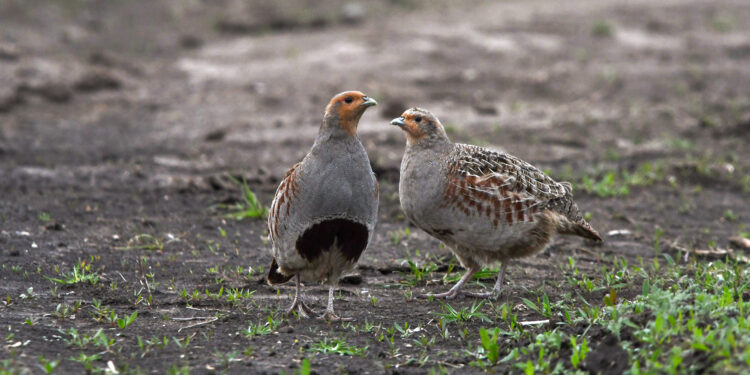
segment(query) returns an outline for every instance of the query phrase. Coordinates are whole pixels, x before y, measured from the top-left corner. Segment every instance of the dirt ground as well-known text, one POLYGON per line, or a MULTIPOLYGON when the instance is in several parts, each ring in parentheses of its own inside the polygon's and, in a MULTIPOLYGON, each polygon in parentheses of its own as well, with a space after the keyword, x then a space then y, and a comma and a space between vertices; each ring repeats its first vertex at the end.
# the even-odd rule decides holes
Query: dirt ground
MULTIPOLYGON (((459 373, 481 373, 466 349, 478 345, 478 329, 489 324, 476 318, 450 327, 450 335, 427 344, 419 340, 437 336, 441 303, 411 298, 414 294, 447 290, 442 278, 452 265, 449 251, 405 220, 398 205, 398 174, 404 136, 387 122, 411 105, 428 108, 439 116, 454 140, 504 149, 548 171, 553 177, 573 182, 577 202, 607 241, 600 247, 576 238, 559 238, 544 252, 511 264, 503 296, 480 307, 491 318, 501 304, 511 305, 524 322, 542 319, 520 301, 545 293, 555 300, 573 293, 601 306, 605 292, 581 292, 564 281, 570 258, 582 272, 593 275, 616 256, 633 264, 652 261, 657 250, 727 248, 729 238, 748 231, 750 183, 750 3, 745 1, 532 1, 466 2, 393 0, 386 2, 313 1, 252 2, 224 1, 51 1, 32 6, 23 1, 0 1, 0 309, 2 365, 8 373, 41 373, 39 356, 60 360, 55 373, 82 373, 87 364, 70 358, 98 354, 89 362, 90 372, 151 373, 293 373, 307 357, 315 373, 425 373, 438 369, 459 373), (365 114, 358 129, 380 183, 380 213, 375 238, 361 259, 358 276, 344 279, 335 304, 340 314, 356 318, 355 325, 283 317, 279 314, 291 301, 292 283, 273 289, 263 281, 270 258, 265 219, 231 220, 221 206, 237 203, 242 191, 228 176, 243 178, 266 206, 285 171, 309 150, 327 100, 339 91, 361 90, 381 103, 365 114), (322 339, 341 339, 364 352, 351 356, 313 352, 322 339), (79 266, 99 280, 68 285, 54 281, 79 266), (111 342, 76 345, 72 329, 93 337, 99 328, 111 342), (364 329, 367 323, 383 329, 407 326, 392 342, 364 329), (435 265, 422 279, 409 269, 407 257, 420 266, 435 265), (110 313, 122 318, 138 312, 133 325, 120 329, 110 313), (270 333, 244 334, 249 325, 265 325, 271 316, 270 333)), ((603 332, 586 332, 598 356, 618 356, 623 350, 603 332)), ((325 308, 326 286, 306 285, 305 292, 316 310, 325 308)), ((586 372, 620 373, 625 368, 591 363, 586 372)), ((463 299, 448 302, 455 308, 468 308, 479 301, 463 299)), ((504 362, 488 370, 493 372, 521 371, 504 362)), ((619 291, 624 296, 641 290, 640 284, 619 291)))

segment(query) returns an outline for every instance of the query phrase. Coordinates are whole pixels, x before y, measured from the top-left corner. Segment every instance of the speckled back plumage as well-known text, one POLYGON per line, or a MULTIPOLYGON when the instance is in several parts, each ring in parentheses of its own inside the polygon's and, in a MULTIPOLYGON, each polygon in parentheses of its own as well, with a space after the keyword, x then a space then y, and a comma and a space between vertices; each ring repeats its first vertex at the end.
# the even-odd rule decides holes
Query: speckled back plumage
POLYGON ((566 182, 557 182, 532 165, 509 154, 466 144, 456 144, 453 152, 446 158, 448 183, 445 192, 446 204, 452 203, 460 207, 465 214, 482 214, 492 219, 494 227, 502 222, 511 226, 516 223, 534 222, 536 215, 546 210, 562 215, 571 224, 582 226, 591 231, 586 237, 599 240, 599 236, 583 218, 573 199, 571 185, 566 182))
POLYGON ((499 225, 501 220, 510 225, 519 222, 534 222, 534 214, 541 211, 549 200, 568 195, 570 191, 565 185, 557 183, 540 171, 524 161, 507 154, 492 151, 473 145, 457 144, 454 151, 445 160, 447 167, 447 183, 445 193, 446 204, 456 204, 465 214, 480 213, 493 220, 494 225, 499 225))

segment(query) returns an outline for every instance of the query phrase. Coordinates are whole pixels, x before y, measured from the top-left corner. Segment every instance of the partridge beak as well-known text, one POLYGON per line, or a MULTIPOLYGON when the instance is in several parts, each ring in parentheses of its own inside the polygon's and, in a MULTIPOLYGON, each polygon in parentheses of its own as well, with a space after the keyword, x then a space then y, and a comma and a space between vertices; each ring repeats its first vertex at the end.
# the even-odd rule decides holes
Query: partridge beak
POLYGON ((377 102, 373 99, 368 97, 364 97, 365 101, 360 105, 363 106, 368 107, 377 105, 377 102))
POLYGON ((406 125, 404 121, 404 117, 400 117, 393 119, 390 123, 390 124, 400 126, 398 127, 403 127, 406 125))

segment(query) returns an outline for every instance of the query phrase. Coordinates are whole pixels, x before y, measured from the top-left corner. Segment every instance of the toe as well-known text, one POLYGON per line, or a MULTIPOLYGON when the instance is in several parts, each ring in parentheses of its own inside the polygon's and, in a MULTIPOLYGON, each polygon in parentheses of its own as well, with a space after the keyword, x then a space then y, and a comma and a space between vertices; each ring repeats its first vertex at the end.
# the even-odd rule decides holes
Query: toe
POLYGON ((300 306, 300 310, 306 313, 311 315, 315 315, 314 311, 304 303, 301 303, 300 306))
POLYGON ((315 315, 314 311, 301 301, 298 301, 288 308, 285 313, 287 315, 296 315, 302 318, 308 319, 311 315, 315 315))
POLYGON ((425 294, 417 296, 420 298, 431 299, 453 299, 462 294, 463 293, 450 292, 449 290, 449 292, 434 294, 425 294))
POLYGON ((496 298, 495 294, 492 292, 465 292, 464 294, 467 296, 477 298, 482 298, 486 299, 491 298, 496 298))
POLYGON ((339 316, 336 314, 332 312, 327 312, 319 316, 319 318, 330 322, 347 321, 352 321, 355 319, 351 318, 347 318, 339 316))

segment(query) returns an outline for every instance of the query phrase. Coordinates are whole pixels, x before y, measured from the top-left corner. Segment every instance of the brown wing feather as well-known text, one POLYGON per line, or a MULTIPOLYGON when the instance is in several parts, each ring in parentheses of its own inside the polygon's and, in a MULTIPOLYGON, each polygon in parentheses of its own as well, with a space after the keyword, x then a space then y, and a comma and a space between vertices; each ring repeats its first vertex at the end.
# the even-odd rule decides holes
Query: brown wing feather
POLYGON ((298 168, 301 163, 297 163, 288 170, 276 191, 269 214, 268 220, 269 234, 272 240, 276 240, 279 235, 279 229, 284 218, 288 216, 294 199, 297 195, 298 185, 296 181, 298 168))
MULTIPOLYGON (((285 219, 289 214, 293 201, 297 194, 298 185, 296 181, 298 167, 301 163, 297 163, 287 171, 276 192, 271 207, 268 218, 269 234, 273 242, 279 238, 279 230, 285 219)), ((285 275, 280 273, 278 265, 274 257, 266 278, 270 285, 283 283, 291 279, 294 275, 285 275)))
POLYGON ((570 194, 570 185, 558 183, 532 165, 510 155, 474 146, 458 144, 449 164, 448 171, 448 183, 445 193, 447 204, 451 204, 467 215, 485 215, 491 218, 496 226, 502 221, 510 225, 520 222, 533 222, 535 214, 546 208, 546 203, 570 194))

